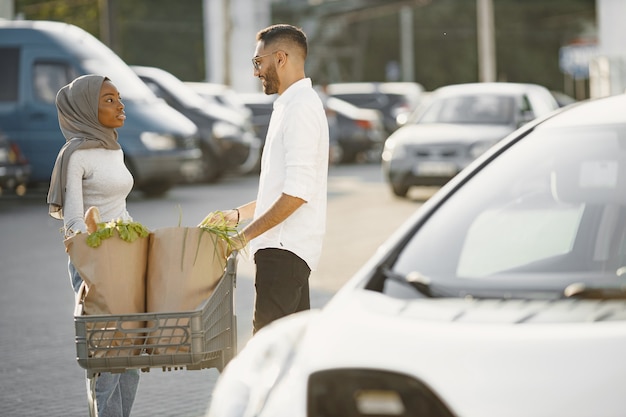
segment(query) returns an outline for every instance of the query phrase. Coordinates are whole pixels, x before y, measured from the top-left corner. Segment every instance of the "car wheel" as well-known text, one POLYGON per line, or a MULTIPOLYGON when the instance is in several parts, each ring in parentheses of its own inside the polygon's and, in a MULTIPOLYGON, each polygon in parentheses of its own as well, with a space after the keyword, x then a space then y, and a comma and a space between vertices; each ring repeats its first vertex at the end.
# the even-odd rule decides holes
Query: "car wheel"
POLYGON ((335 143, 331 143, 329 149, 329 163, 334 165, 339 164, 342 162, 344 153, 342 148, 339 144, 335 143))
POLYGON ((222 175, 222 169, 220 160, 217 157, 207 146, 202 148, 203 173, 202 180, 207 183, 214 183, 218 181, 222 175))
POLYGON ((404 197, 408 194, 409 186, 402 184, 398 184, 392 183, 391 186, 392 191, 394 195, 400 197, 404 197))
POLYGON ((148 198, 156 198, 164 196, 172 187, 172 184, 166 181, 159 182, 155 182, 142 185, 137 188, 148 198))
POLYGON ((341 160, 340 158, 341 163, 348 164, 354 163, 358 161, 357 160, 358 152, 342 149, 341 160))

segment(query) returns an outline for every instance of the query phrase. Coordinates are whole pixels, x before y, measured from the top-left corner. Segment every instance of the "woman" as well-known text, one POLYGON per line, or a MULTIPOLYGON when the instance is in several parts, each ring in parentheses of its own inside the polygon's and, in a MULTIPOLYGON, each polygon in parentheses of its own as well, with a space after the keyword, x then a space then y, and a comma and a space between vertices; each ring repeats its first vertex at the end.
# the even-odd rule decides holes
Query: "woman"
MULTIPOLYGON (((53 169, 48 197, 49 212, 52 217, 64 220, 65 238, 79 232, 88 232, 84 217, 87 209, 92 206, 98 207, 102 222, 117 219, 132 221, 126 207, 126 199, 133 186, 133 178, 124 163, 123 153, 117 139, 116 129, 123 126, 126 117, 120 95, 115 85, 106 77, 95 75, 83 75, 59 90, 56 100, 60 128, 67 141, 60 151, 53 169)), ((129 416, 138 386, 139 374, 137 370, 130 370, 122 374, 101 373, 97 379, 95 389, 99 417, 120 416, 129 416)), ((78 292, 82 279, 70 261, 69 271, 73 289, 78 292)))

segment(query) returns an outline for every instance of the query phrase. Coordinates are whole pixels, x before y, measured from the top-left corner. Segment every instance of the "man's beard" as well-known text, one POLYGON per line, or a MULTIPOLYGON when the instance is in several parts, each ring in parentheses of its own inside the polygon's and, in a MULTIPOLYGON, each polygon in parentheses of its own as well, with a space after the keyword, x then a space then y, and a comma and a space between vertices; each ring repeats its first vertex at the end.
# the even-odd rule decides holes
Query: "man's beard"
POLYGON ((266 95, 270 95, 278 93, 278 85, 279 83, 277 74, 274 65, 272 65, 262 79, 266 82, 263 85, 263 90, 266 95))

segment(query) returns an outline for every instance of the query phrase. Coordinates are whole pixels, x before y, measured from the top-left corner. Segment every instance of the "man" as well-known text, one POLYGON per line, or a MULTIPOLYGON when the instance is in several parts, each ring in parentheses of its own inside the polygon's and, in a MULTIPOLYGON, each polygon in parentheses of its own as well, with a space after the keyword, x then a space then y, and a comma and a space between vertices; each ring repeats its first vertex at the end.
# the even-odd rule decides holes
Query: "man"
POLYGON ((302 30, 291 25, 281 24, 271 26, 258 32, 255 54, 253 59, 254 75, 260 79, 265 94, 278 94, 271 117, 262 157, 259 188, 256 200, 224 213, 225 218, 232 224, 252 219, 241 231, 242 246, 249 242, 256 267, 255 286, 256 290, 253 323, 253 334, 277 318, 310 308, 309 287, 308 281, 311 271, 316 269, 320 258, 326 220, 327 179, 329 151, 329 129, 322 103, 304 69, 307 52, 307 38, 302 30))

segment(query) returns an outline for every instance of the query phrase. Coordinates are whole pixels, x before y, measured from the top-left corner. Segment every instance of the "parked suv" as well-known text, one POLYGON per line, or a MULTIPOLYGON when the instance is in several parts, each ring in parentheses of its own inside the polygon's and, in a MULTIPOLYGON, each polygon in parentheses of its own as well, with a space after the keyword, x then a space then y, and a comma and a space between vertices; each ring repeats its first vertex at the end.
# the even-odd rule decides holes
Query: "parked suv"
POLYGON ((0 125, 10 138, 17 143, 32 166, 30 182, 45 183, 49 181, 57 153, 66 141, 59 128, 55 99, 58 90, 78 76, 91 73, 107 76, 116 84, 124 101, 127 118, 124 127, 118 129, 120 144, 125 153, 126 163, 134 178, 136 188, 150 195, 161 195, 178 182, 201 174, 201 152, 198 147, 197 129, 191 121, 156 97, 128 66, 116 54, 90 34, 79 28, 65 23, 41 21, 0 21, 0 121, 0 125))

